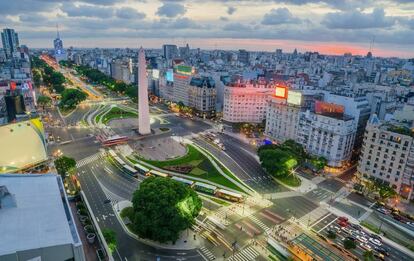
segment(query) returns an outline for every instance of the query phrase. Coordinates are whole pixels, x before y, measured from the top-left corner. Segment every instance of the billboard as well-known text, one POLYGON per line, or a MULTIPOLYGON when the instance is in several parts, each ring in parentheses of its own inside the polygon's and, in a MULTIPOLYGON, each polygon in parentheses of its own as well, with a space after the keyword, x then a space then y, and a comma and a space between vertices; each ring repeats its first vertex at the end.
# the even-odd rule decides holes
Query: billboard
POLYGON ((165 74, 166 80, 168 82, 173 82, 174 80, 173 70, 172 69, 168 69, 166 72, 166 76, 165 74))
POLYGON ((344 113, 344 106, 331 103, 324 102, 320 101, 316 101, 315 104, 315 113, 327 116, 336 117, 342 117, 344 113))
POLYGON ((186 75, 191 75, 195 72, 193 67, 192 66, 182 65, 177 65, 175 68, 177 73, 183 74, 186 75))
POLYGON ((159 79, 159 73, 160 73, 158 69, 153 69, 152 72, 152 78, 155 79, 159 79))
POLYGON ((275 95, 276 97, 286 99, 288 94, 288 90, 287 87, 281 86, 276 86, 275 93, 275 95))
POLYGON ((288 93, 287 101, 289 104, 296 105, 301 105, 302 103, 302 94, 301 92, 293 91, 289 90, 288 93))
POLYGON ((46 143, 43 125, 39 118, 35 118, 28 120, 0 126, 0 148, 2 148, 0 151, 0 173, 6 173, 15 172, 38 164, 47 160, 46 143))

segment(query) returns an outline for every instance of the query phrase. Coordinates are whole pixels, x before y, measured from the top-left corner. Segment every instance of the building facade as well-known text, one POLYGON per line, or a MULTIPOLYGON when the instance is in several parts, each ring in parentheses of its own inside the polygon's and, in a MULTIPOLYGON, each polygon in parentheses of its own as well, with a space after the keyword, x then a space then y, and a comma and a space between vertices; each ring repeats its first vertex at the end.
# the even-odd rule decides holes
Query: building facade
POLYGON ((2 30, 4 31, 1 33, 2 41, 3 48, 5 52, 7 58, 11 58, 13 56, 13 52, 16 52, 18 49, 19 45, 19 41, 18 34, 12 29, 7 28, 2 30))
POLYGON ((273 86, 272 84, 244 83, 234 83, 224 87, 223 120, 232 123, 239 123, 243 122, 254 123, 261 123, 266 117, 266 105, 267 101, 274 90, 273 86))
POLYGON ((366 129, 360 158, 358 166, 358 172, 364 178, 373 179, 391 187, 399 194, 408 199, 413 199, 414 163, 414 142, 413 134, 409 128, 390 124, 381 123, 377 116, 373 115, 369 121, 366 129))
POLYGON ((194 108, 195 112, 198 116, 206 118, 210 118, 215 116, 216 108, 216 94, 215 81, 210 77, 201 76, 203 77, 193 77, 190 82, 189 87, 189 94, 188 92, 189 100, 189 106, 194 108))

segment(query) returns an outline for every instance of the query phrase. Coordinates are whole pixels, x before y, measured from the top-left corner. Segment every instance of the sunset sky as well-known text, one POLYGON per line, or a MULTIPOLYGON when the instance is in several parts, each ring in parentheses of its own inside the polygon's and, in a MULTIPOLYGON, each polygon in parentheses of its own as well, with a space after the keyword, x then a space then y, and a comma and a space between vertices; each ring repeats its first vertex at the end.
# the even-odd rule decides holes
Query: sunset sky
POLYGON ((16 0, 12 1, 0 1, 0 26, 14 28, 19 34, 21 43, 34 47, 52 47, 53 39, 56 35, 56 24, 58 24, 65 47, 133 47, 160 48, 163 43, 173 43, 182 45, 188 42, 192 48, 217 49, 240 49, 273 51, 278 47, 289 53, 296 47, 299 51, 316 51, 329 54, 342 54, 347 51, 356 54, 365 54, 369 49, 370 43, 375 37, 374 55, 383 56, 414 57, 414 0, 257 0, 253 1, 233 0, 167 0, 162 1, 150 0, 16 0))

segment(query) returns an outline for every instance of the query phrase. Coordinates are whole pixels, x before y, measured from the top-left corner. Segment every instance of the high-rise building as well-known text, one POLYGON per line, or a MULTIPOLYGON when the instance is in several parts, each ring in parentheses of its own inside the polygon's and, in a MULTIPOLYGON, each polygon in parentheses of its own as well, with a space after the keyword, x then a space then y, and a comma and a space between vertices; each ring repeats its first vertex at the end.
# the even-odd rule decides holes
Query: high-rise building
POLYGON ((248 63, 249 65, 249 59, 250 57, 249 52, 243 49, 240 49, 238 55, 238 61, 247 65, 248 63))
POLYGON ((146 135, 151 133, 150 122, 149 112, 148 95, 148 84, 145 54, 144 48, 140 47, 138 55, 138 121, 139 119, 138 126, 138 130, 141 135, 146 135))
POLYGON ((410 128, 400 124, 382 123, 374 113, 369 120, 366 130, 360 158, 357 170, 361 179, 373 179, 385 185, 392 187, 399 194, 408 199, 413 199, 414 179, 414 135, 410 128))
POLYGON ((172 45, 166 44, 168 45, 163 45, 163 55, 165 59, 170 60, 177 57, 178 55, 178 50, 176 45, 172 45))
POLYGON ((60 34, 57 26, 57 36, 53 43, 54 43, 54 53, 56 61, 58 62, 62 60, 67 60, 67 57, 66 52, 63 47, 63 42, 60 38, 60 34))
POLYGON ((13 52, 16 52, 19 46, 19 43, 18 34, 12 29, 7 28, 2 30, 4 31, 1 33, 3 49, 4 49, 7 58, 13 57, 12 56, 13 52))

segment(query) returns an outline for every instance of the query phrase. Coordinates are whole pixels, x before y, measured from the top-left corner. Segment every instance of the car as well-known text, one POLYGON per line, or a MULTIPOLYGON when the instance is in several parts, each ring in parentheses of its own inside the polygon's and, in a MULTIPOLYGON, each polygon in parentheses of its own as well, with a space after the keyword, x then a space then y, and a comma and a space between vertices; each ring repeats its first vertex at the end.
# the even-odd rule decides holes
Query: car
POLYGON ((371 237, 370 239, 369 237, 369 241, 373 244, 379 246, 383 245, 382 244, 380 240, 376 239, 371 237))
POLYGON ((342 231, 350 235, 352 234, 352 230, 350 228, 346 227, 342 227, 342 229, 341 227, 342 231))
POLYGON ((380 241, 382 241, 382 237, 378 235, 374 234, 370 234, 370 237, 376 239, 380 241))
POLYGON ((337 224, 341 226, 342 227, 346 227, 350 224, 346 221, 342 221, 338 219, 337 224))
POLYGON ((414 228, 414 222, 406 222, 406 224, 414 228))
POLYGON ((107 204, 111 202, 111 200, 110 199, 106 199, 102 202, 105 204, 107 204))
POLYGON ((375 257, 380 260, 385 260, 385 257, 382 253, 374 252, 374 257, 375 257))
POLYGON ((372 248, 369 244, 365 243, 361 243, 360 246, 362 248, 366 250, 372 250, 372 248))
POLYGON ((374 246, 375 251, 382 254, 386 256, 389 256, 389 251, 383 246, 374 246))
POLYGON ((359 225, 351 223, 350 226, 356 230, 361 231, 362 229, 363 228, 359 225))
POLYGON ((403 220, 402 216, 401 216, 397 214, 393 214, 393 218, 398 221, 403 221, 403 220))
POLYGON ((357 240, 363 243, 367 243, 368 241, 369 240, 365 237, 361 235, 359 235, 355 238, 357 238, 357 240))
POLYGON ((356 240, 356 238, 352 236, 349 236, 344 239, 345 241, 345 239, 350 240, 355 242, 356 240))
POLYGON ((341 222, 348 222, 348 218, 343 216, 341 217, 340 217, 337 219, 341 222))
POLYGON ((340 227, 332 225, 330 226, 330 230, 335 231, 337 233, 341 233, 341 231, 342 231, 340 227))
POLYGON ((388 215, 392 212, 391 211, 383 207, 379 207, 381 208, 377 208, 377 211, 383 214, 388 215))

